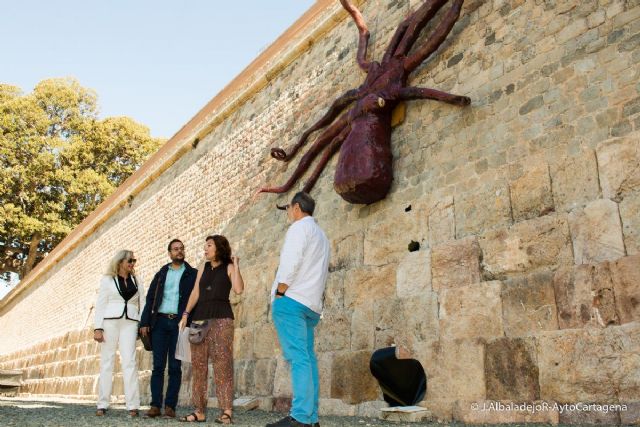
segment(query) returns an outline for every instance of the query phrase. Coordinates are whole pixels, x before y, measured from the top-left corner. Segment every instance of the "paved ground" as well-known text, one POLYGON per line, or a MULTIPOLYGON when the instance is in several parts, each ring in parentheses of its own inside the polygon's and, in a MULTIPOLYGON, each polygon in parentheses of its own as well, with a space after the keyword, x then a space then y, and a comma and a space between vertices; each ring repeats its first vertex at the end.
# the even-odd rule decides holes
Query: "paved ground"
MULTIPOLYGON (((123 406, 116 406, 109 410, 105 417, 95 417, 95 405, 84 402, 60 402, 27 400, 12 398, 0 398, 0 426, 14 426, 18 427, 31 426, 63 427, 86 426, 104 427, 109 426, 148 426, 153 427, 176 426, 185 426, 185 423, 181 423, 176 420, 150 419, 130 419, 123 406)), ((358 417, 342 417, 328 416, 320 418, 320 422, 323 427, 355 426, 366 427, 392 426, 396 427, 405 426, 419 427, 434 426, 442 427, 444 424, 428 423, 392 423, 377 419, 358 417)), ((237 411, 235 417, 235 426, 263 426, 267 423, 275 421, 281 418, 283 414, 254 410, 252 411, 237 411)), ((195 425, 218 425, 213 423, 213 417, 217 412, 213 408, 209 414, 212 418, 205 424, 195 425)), ((178 408, 178 415, 185 415, 190 412, 189 408, 178 408)), ((460 424, 452 423, 447 426, 463 426, 460 424)), ((510 427, 525 426, 511 423, 510 427)), ((529 424, 525 427, 531 427, 535 425, 529 424)))

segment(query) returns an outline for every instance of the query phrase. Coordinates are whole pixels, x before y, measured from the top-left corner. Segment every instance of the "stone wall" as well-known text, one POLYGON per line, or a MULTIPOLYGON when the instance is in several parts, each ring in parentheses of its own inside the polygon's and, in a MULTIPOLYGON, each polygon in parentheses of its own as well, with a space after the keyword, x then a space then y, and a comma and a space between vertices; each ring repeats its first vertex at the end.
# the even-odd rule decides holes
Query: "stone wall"
MULTIPOLYGON (((423 364, 429 379, 425 405, 439 418, 467 422, 522 421, 623 423, 638 422, 640 409, 640 165, 640 2, 632 0, 466 1, 461 18, 443 47, 411 76, 411 85, 436 88, 471 97, 471 107, 461 108, 423 100, 407 104, 404 120, 393 132, 394 182, 388 198, 370 206, 347 205, 332 189, 334 158, 312 191, 318 203, 316 218, 333 243, 324 317, 317 331, 322 413, 373 414, 382 397, 367 368, 371 351, 395 343, 423 364), (627 411, 478 411, 471 404, 497 402, 622 403, 627 411), (411 240, 421 243, 417 253, 406 250, 411 240)), ((185 240, 188 261, 199 263, 204 236, 214 231, 226 234, 240 258, 247 290, 233 301, 236 318, 235 363, 236 394, 273 397, 269 405, 286 406, 290 391, 289 379, 270 318, 268 296, 286 226, 284 215, 273 208, 293 195, 252 195, 259 186, 284 182, 297 163, 281 164, 269 158, 269 147, 292 144, 300 133, 322 115, 332 99, 363 81, 355 62, 356 30, 350 20, 342 20, 286 67, 269 77, 269 84, 251 96, 216 126, 194 147, 0 312, 0 369, 26 369, 25 392, 43 394, 71 394, 94 398, 98 365, 97 344, 91 342, 89 330, 100 271, 117 248, 126 247, 136 251, 141 274, 148 279, 166 259, 166 242, 175 236, 185 240)), ((370 55, 379 58, 399 20, 421 1, 369 0, 361 6, 372 33, 370 55)), ((144 392, 148 394, 149 356, 140 349, 144 392)), ((181 396, 187 400, 189 391, 187 374, 181 396)))

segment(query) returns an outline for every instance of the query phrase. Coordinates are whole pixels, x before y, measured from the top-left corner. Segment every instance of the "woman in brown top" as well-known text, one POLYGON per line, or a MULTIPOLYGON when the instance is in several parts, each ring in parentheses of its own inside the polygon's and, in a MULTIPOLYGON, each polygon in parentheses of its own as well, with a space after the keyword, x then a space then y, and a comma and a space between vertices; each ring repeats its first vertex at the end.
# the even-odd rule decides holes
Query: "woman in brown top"
POLYGON ((203 422, 206 418, 208 365, 208 358, 213 359, 215 389, 219 407, 223 413, 214 421, 223 424, 232 424, 233 382, 233 354, 234 318, 229 299, 231 288, 237 295, 244 291, 244 283, 240 272, 239 258, 233 255, 228 241, 224 236, 215 235, 206 237, 205 252, 206 262, 199 268, 194 287, 179 325, 181 330, 185 327, 191 313, 191 322, 205 321, 209 326, 203 342, 196 344, 191 344, 193 381, 192 398, 195 411, 180 420, 190 422, 203 422))

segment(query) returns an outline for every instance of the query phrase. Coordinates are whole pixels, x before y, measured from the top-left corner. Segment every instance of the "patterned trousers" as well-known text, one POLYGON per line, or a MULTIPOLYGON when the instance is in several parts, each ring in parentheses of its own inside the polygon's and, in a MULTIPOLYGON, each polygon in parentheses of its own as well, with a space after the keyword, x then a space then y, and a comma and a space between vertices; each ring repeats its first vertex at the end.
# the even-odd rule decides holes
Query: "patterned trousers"
POLYGON ((210 357, 213 362, 213 370, 216 396, 218 400, 218 406, 223 410, 232 409, 234 388, 233 379, 233 350, 234 322, 231 318, 211 319, 212 324, 203 342, 199 344, 191 344, 192 370, 193 379, 192 390, 192 401, 196 411, 206 414, 207 401, 208 397, 207 389, 208 369, 208 361, 210 357))

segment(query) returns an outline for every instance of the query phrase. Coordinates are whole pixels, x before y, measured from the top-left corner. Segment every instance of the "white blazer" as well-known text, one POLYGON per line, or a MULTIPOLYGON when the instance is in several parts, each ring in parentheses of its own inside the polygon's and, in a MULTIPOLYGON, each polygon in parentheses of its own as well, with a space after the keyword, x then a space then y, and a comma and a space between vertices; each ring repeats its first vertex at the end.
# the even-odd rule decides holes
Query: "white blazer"
POLYGON ((118 319, 124 317, 130 320, 139 321, 143 308, 144 300, 143 296, 144 294, 143 283, 140 278, 132 275, 134 282, 138 288, 137 292, 132 298, 127 301, 123 299, 118 290, 117 283, 117 279, 112 276, 105 275, 101 279, 95 310, 94 329, 102 329, 104 320, 111 319, 118 319))

